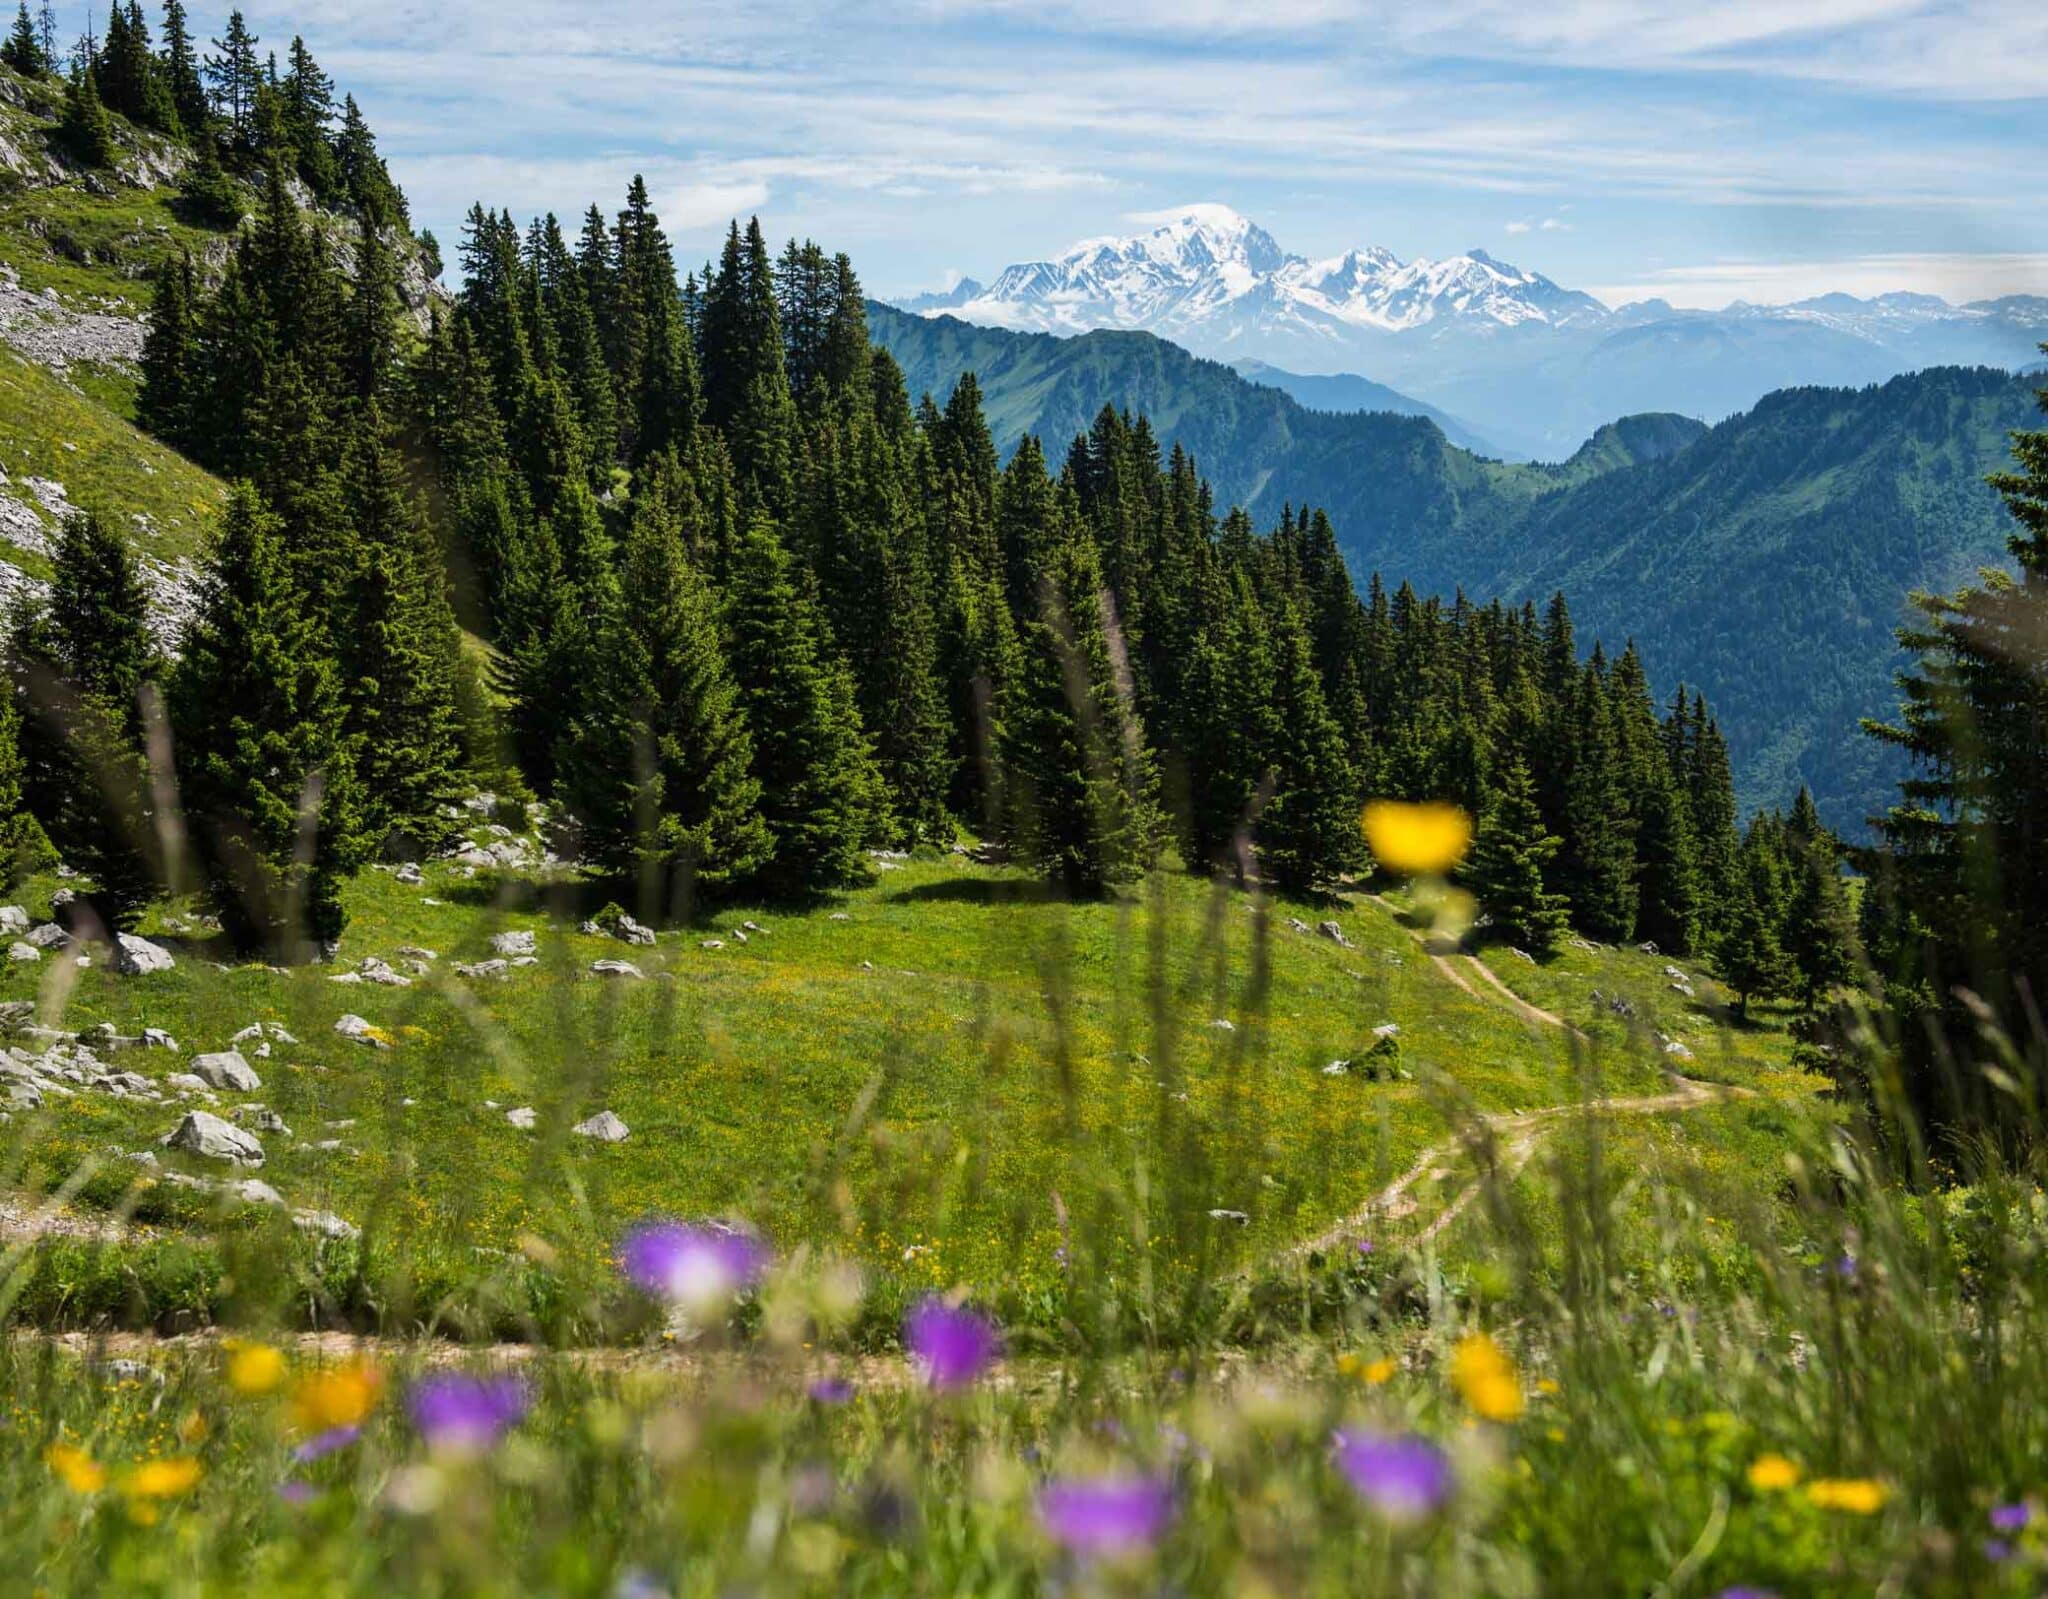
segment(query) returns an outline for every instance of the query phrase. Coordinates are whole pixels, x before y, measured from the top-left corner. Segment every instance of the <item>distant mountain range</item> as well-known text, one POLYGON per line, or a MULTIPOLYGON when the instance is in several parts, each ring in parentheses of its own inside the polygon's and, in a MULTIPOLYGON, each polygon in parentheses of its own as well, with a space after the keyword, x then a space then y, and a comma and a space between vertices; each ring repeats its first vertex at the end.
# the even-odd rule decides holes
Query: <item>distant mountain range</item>
POLYGON ((1647 410, 1679 411, 1715 419, 1745 408, 1771 390, 1802 383, 1861 385, 1937 364, 2031 366, 2048 334, 2048 297, 2017 296, 1956 306, 1929 295, 1891 294, 1868 300, 1835 293, 1785 306, 1732 305, 1719 312, 1682 311, 1656 299, 1618 308, 1475 250, 1442 260, 1403 260, 1384 247, 1361 248, 1319 261, 1287 252, 1263 228, 1223 206, 1198 204, 1135 236, 1087 240, 1053 259, 1009 266, 987 285, 968 278, 946 293, 905 300, 901 309, 1013 330, 1074 334, 1105 329, 1154 332, 1198 354, 1306 375, 1356 372, 1448 414, 1509 455, 1557 460, 1612 416, 1647 410))
POLYGON ((1252 358, 1230 362, 1231 369, 1251 382, 1282 390, 1308 410, 1342 414, 1375 411, 1427 417, 1454 443, 1481 455, 1499 456, 1502 452, 1461 420, 1440 409, 1355 373, 1304 374, 1287 371, 1252 358))
POLYGON ((1148 334, 1101 332, 1069 338, 1006 331, 870 306, 871 332, 901 363, 912 386, 942 397, 965 370, 977 373, 992 428, 1006 454, 1029 431, 1056 456, 1106 403, 1148 415, 1164 445, 1189 449, 1223 505, 1244 504, 1265 524, 1287 503, 1328 510, 1357 579, 1375 572, 1430 593, 1541 599, 1563 586, 1587 629, 1618 645, 1635 635, 1661 670, 1706 691, 1726 721, 1744 804, 1785 804, 1805 782, 1832 823, 1850 832, 1889 801, 1898 768, 1856 728, 1858 717, 1892 711, 1893 628, 1905 619, 1909 589, 1954 587, 1982 565, 2002 563, 2009 522, 1983 475, 2007 464, 2009 430, 2038 424, 2030 380, 1998 369, 1934 369, 1866 387, 1804 387, 1777 392, 1714 428, 1675 413, 1634 414, 1600 427, 1563 463, 1506 464, 1455 446, 1430 418, 1382 410, 1328 414, 1148 334))

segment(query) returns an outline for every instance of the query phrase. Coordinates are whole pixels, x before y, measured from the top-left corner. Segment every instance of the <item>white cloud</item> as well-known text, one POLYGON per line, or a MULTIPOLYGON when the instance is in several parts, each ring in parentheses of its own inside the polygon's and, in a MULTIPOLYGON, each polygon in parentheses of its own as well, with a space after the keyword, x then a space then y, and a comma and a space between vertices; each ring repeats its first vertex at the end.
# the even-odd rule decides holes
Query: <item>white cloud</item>
POLYGON ((1930 293, 1959 304, 2013 294, 2048 295, 2048 253, 1897 253, 1795 261, 1734 260, 1660 269, 1627 283, 1591 289, 1592 293, 1613 306, 1658 297, 1684 309, 1719 309, 1737 300, 1758 304, 1781 304, 1839 291, 1865 298, 1892 292, 1930 293))

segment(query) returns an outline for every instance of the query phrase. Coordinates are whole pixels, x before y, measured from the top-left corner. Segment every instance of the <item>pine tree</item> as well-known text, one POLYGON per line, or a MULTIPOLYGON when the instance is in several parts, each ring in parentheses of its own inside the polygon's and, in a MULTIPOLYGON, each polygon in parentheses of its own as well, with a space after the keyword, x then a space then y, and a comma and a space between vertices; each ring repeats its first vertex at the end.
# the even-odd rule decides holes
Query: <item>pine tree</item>
POLYGON ((1512 755, 1500 775, 1493 802, 1481 820, 1466 870, 1475 894, 1502 938, 1537 955, 1551 952, 1570 929, 1566 899, 1549 891, 1545 879, 1562 841, 1545 830, 1532 777, 1525 761, 1512 755))
POLYGON ((421 848, 438 844, 450 831, 441 813, 460 788, 461 755, 454 699, 459 639, 436 544, 402 479, 400 465, 384 434, 381 414, 371 401, 357 425, 344 475, 360 562, 342 599, 348 624, 340 642, 348 710, 347 731, 356 743, 366 829, 376 838, 399 832, 421 848))
POLYGON ((340 169, 328 131, 335 114, 332 80, 321 70, 302 38, 295 36, 290 46, 288 70, 280 85, 281 111, 294 167, 318 202, 327 203, 341 188, 340 169))
POLYGON ((1729 927, 1722 937, 1717 961, 1722 977, 1738 995, 1737 1013, 1748 1018, 1752 1000, 1777 998, 1790 991, 1798 975, 1779 938, 1779 923, 1768 893, 1760 891, 1755 881, 1745 873, 1732 889, 1732 906, 1729 927))
POLYGON ((1604 662, 1598 648, 1581 673, 1573 704, 1571 767, 1565 786, 1565 848, 1561 875, 1577 922, 1592 936, 1619 942, 1631 938, 1637 914, 1636 855, 1604 662))
POLYGON ((195 320, 197 292, 194 268, 190 252, 182 252, 176 260, 166 262, 158 274, 150 322, 142 353, 142 381, 137 398, 137 416, 142 426, 180 450, 188 448, 192 430, 192 409, 199 377, 196 367, 198 353, 195 320))
POLYGON ((882 786, 844 671, 823 654, 820 617, 801 587, 771 523, 757 514, 739 540, 729 581, 730 656, 755 748, 755 770, 774 853, 763 874, 770 885, 785 891, 816 890, 858 881, 865 873, 863 851, 883 824, 882 786))
POLYGON ((202 133, 197 139, 194 153, 180 177, 179 195, 201 223, 212 227, 231 227, 240 221, 245 209, 244 193, 220 162, 217 142, 210 133, 202 133))
POLYGON ((22 0, 14 26, 4 46, 0 46, 0 60, 17 73, 29 77, 41 76, 49 70, 50 64, 44 54, 37 31, 26 4, 26 0, 22 0))
POLYGON ((1805 841, 1795 862, 1793 891, 1786 909, 1783 943, 1798 974, 1799 998, 1808 1010, 1818 1010, 1833 992, 1856 977, 1857 957, 1854 919, 1840 873, 1839 855, 1831 840, 1819 836, 1805 841))
POLYGON ((722 653, 717 602, 708 584, 687 558, 676 506, 657 499, 639 507, 624 551, 624 580, 634 604, 618 608, 560 761, 562 797, 583 826, 586 856, 605 869, 640 873, 646 899, 658 910, 686 916, 698 893, 744 880, 766 865, 773 843, 761 813, 762 787, 751 771, 755 753, 736 686, 722 653))
POLYGON ((1226 597, 1211 607, 1211 623, 1200 633, 1185 665, 1175 706, 1175 740, 1168 758, 1167 780, 1174 810, 1185 818, 1185 858, 1193 869, 1203 872, 1225 864, 1242 881, 1252 827, 1271 795, 1268 759, 1282 736, 1275 722, 1278 699, 1273 642, 1246 575, 1232 574, 1226 597))
POLYGON ((47 869, 59 859, 37 819, 28 808, 23 790, 28 768, 19 745, 22 718, 13 691, 0 695, 0 883, 10 889, 36 871, 47 869))
POLYGON ((257 38, 249 32, 240 9, 230 14, 224 39, 212 41, 216 54, 205 57, 204 73, 211 86, 211 104, 226 121, 226 133, 236 149, 246 154, 255 150, 257 96, 264 77, 256 55, 257 38))
POLYGON ((1268 761, 1273 790, 1254 833, 1265 871, 1282 889, 1299 894, 1323 891, 1364 864, 1356 783, 1340 727, 1329 712, 1315 668, 1306 630, 1290 603, 1274 621, 1276 660, 1272 722, 1275 738, 1268 761))
POLYGON ((68 81, 63 111, 55 135, 56 140, 77 159, 90 168, 108 169, 117 163, 119 152, 114 140, 112 124, 99 95, 94 70, 89 66, 68 81))
POLYGON ((161 58, 162 74, 181 129, 205 151, 211 144, 212 114, 188 20, 188 14, 182 0, 164 0, 164 44, 161 58))
POLYGON ((238 949, 299 953, 304 939, 329 945, 346 922, 339 889, 367 853, 351 748, 344 734, 341 676, 296 588, 278 525, 245 483, 231 492, 170 691, 179 780, 207 890, 238 949))
POLYGON ((792 507, 796 419, 784 365, 784 349, 772 267, 757 218, 742 236, 736 222, 730 231, 717 275, 707 290, 703 312, 703 399, 705 420, 725 433, 741 491, 772 517, 787 518, 792 507))
POLYGON ((19 738, 28 769, 27 799, 65 859, 95 881, 95 902, 103 918, 114 927, 128 927, 165 880, 152 821, 140 695, 144 683, 157 675, 157 655, 146 626, 148 600, 124 540, 97 515, 69 517, 57 536, 49 598, 18 617, 10 648, 15 681, 32 713, 19 738))

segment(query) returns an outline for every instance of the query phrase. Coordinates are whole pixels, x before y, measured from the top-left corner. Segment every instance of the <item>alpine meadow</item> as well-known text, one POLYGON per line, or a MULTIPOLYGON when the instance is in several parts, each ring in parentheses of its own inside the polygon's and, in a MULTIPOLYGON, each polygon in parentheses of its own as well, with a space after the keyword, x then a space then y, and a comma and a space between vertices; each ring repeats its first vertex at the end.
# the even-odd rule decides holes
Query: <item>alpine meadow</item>
POLYGON ((4 1595, 650 1599, 751 1595, 2025 1596, 2048 1576, 2048 365, 2048 214, 2013 130, 2044 109, 2048 32, 1994 0, 1678 16, 1645 0, 1530 19, 1479 6, 1045 7, 366 4, 269 15, 21 4, 0 49, 0 1591, 4 1595))

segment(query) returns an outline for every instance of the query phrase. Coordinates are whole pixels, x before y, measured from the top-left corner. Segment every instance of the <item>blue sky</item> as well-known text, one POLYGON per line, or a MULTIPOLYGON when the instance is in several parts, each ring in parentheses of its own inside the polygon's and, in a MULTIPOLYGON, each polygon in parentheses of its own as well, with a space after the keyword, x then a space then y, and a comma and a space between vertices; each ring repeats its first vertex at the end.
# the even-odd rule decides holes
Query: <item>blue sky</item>
MULTIPOLYGON (((284 48, 293 28, 365 107, 420 220, 451 243, 469 201, 576 217, 594 199, 614 211, 630 173, 644 170, 685 264, 708 254, 732 213, 758 212, 773 238, 799 233, 850 253, 872 292, 901 293, 1054 253, 1080 237, 1132 230, 1131 216, 1198 200, 1229 203, 1305 255, 1379 243, 1407 258, 1478 247, 1614 301, 1657 294, 1689 306, 1914 287, 1956 298, 2048 290, 2048 10, 2042 0, 1521 0, 992 0, 807 0, 630 5, 610 0, 280 0, 248 11, 266 47, 284 48)), ((225 8, 197 7, 195 20, 216 27, 225 8)))

